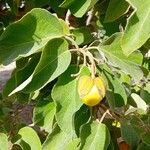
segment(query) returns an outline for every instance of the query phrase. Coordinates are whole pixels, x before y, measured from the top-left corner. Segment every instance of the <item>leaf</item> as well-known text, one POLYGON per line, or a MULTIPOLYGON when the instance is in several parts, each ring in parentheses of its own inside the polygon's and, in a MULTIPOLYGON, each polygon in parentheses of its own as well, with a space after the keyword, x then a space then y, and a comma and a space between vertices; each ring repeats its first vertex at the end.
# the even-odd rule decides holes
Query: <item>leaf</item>
POLYGON ((12 75, 11 77, 6 83, 4 87, 2 92, 3 98, 7 97, 12 91, 12 90, 16 88, 16 80, 15 75, 12 75))
POLYGON ((91 75, 91 73, 88 67, 83 65, 81 65, 80 68, 81 69, 80 72, 80 76, 86 75, 89 76, 91 75))
POLYGON ((70 30, 68 25, 63 19, 59 19, 62 25, 64 34, 70 34, 70 30))
MULTIPOLYGON (((107 149, 108 150, 115 150, 114 145, 112 140, 110 140, 110 143, 107 149)), ((117 145, 117 144, 116 143, 116 145, 117 145)))
POLYGON ((146 133, 142 135, 142 139, 143 143, 144 143, 148 146, 150 146, 150 133, 146 133))
POLYGON ((79 146, 80 142, 79 144, 80 140, 79 138, 75 138, 75 139, 69 141, 69 143, 65 146, 63 150, 78 150, 79 148, 79 146))
POLYGON ((65 71, 68 67, 70 63, 71 59, 71 55, 68 49, 68 44, 66 40, 62 39, 52 39, 52 40, 48 42, 48 43, 43 51, 41 58, 37 66, 34 71, 32 80, 23 91, 27 92, 33 91, 40 88, 53 80, 65 71), (43 77, 45 78, 42 78, 43 77))
POLYGON ((45 45, 49 40, 53 38, 60 37, 64 34, 63 32, 63 28, 61 24, 57 18, 44 9, 36 8, 31 11, 24 16, 21 20, 8 26, 1 36, 0 39, 0 63, 7 64, 8 64, 13 61, 20 56, 28 56, 36 52, 45 45))
POLYGON ((21 61, 18 60, 17 63, 16 69, 13 73, 11 77, 7 82, 3 90, 3 95, 4 99, 6 97, 21 84, 29 78, 33 72, 39 60, 40 56, 40 54, 36 53, 38 54, 35 54, 31 57, 30 58, 28 61, 29 62, 26 62, 24 67, 20 68, 22 66, 18 66, 18 61, 19 61, 21 65, 21 61))
POLYGON ((93 0, 79 0, 81 1, 75 0, 70 0, 72 1, 68 0, 65 0, 60 6, 64 8, 67 8, 71 10, 69 11, 71 11, 74 16, 75 14, 75 16, 80 18, 81 17, 88 11, 86 10, 90 10, 88 9, 92 7, 90 6, 94 6, 94 5, 97 1, 98 0, 91 1, 93 0))
POLYGON ((130 121, 130 126, 131 124, 136 132, 136 135, 138 135, 141 141, 141 136, 145 134, 143 133, 148 133, 147 130, 148 125, 147 127, 148 123, 147 125, 148 121, 148 115, 138 115, 140 116, 134 115, 129 115, 131 116, 130 121))
POLYGON ((82 128, 80 138, 81 136, 81 149, 84 150, 107 150, 108 146, 110 143, 110 135, 108 130, 105 124, 104 124, 97 122, 93 122, 91 123, 89 125, 89 123, 83 126, 82 128))
POLYGON ((75 0, 64 0, 62 4, 59 6, 65 8, 71 5, 75 0))
POLYGON ((0 150, 8 150, 8 140, 7 136, 3 133, 0 133, 0 150))
POLYGON ((24 92, 18 92, 20 93, 16 93, 15 97, 16 96, 17 103, 18 102, 22 104, 27 104, 27 103, 30 99, 30 94, 22 93, 24 92))
POLYGON ((65 146, 69 144, 67 143, 71 140, 71 136, 66 134, 65 132, 61 131, 59 127, 57 126, 56 126, 51 134, 49 134, 46 140, 43 144, 42 146, 42 150, 64 150, 65 146))
POLYGON ((106 13, 104 21, 107 22, 112 22, 114 21, 123 15, 128 11, 129 5, 125 0, 110 0, 106 13))
POLYGON ((150 23, 150 4, 149 0, 143 0, 145 1, 139 0, 126 0, 133 6, 134 10, 134 11, 130 17, 129 17, 127 25, 122 39, 122 47, 124 54, 129 55, 136 50, 142 46, 147 40, 150 36, 150 27, 149 29, 150 23))
POLYGON ((138 146, 137 150, 150 150, 150 146, 145 145, 147 144, 142 143, 141 142, 138 146))
POLYGON ((131 96, 132 98, 136 104, 138 109, 139 109, 138 112, 143 114, 144 113, 145 114, 147 112, 148 106, 144 100, 137 94, 136 93, 132 93, 131 96))
MULTIPOLYGON (((108 7, 109 3, 110 0, 106 0, 104 1, 98 1, 95 6, 96 10, 98 10, 101 15, 104 15, 105 14, 108 7)), ((101 24, 101 22, 99 23, 101 24)), ((102 27, 103 26, 101 26, 101 27, 102 27)))
POLYGON ((49 82, 50 82, 56 78, 65 71, 68 67, 70 63, 71 59, 71 55, 68 49, 68 44, 66 41, 66 40, 59 38, 58 40, 57 38, 55 39, 50 40, 44 49, 39 62, 36 67, 32 75, 23 83, 16 88, 11 94, 12 94, 19 91, 23 89, 23 92, 28 93, 32 92, 43 87, 49 82))
POLYGON ((29 59, 32 57, 21 57, 20 59, 16 60, 16 68, 19 69, 23 69, 29 61, 29 59))
POLYGON ((4 31, 4 25, 1 21, 0 26, 0 36, 4 31))
POLYGON ((78 137, 79 137, 80 131, 81 128, 83 124, 87 123, 90 117, 90 111, 89 107, 85 106, 87 105, 82 105, 80 109, 75 113, 74 122, 75 130, 78 137))
POLYGON ((75 40, 78 45, 83 45, 88 44, 94 40, 93 36, 92 36, 90 31, 89 28, 85 27, 80 27, 82 28, 77 28, 73 30, 72 31, 73 35, 74 34, 76 38, 75 40))
POLYGON ((146 82, 148 83, 145 85, 146 86, 142 88, 140 93, 140 97, 148 104, 150 104, 150 82, 146 82))
POLYGON ((144 45, 144 46, 148 51, 150 48, 150 38, 149 38, 144 45))
POLYGON ((125 120, 121 122, 121 135, 124 140, 131 146, 131 149, 135 149, 139 141, 139 136, 134 129, 132 125, 129 121, 125 120))
POLYGON ((30 148, 32 150, 36 150, 34 149, 39 150, 43 149, 42 148, 40 140, 38 136, 34 130, 32 128, 28 127, 24 127, 19 130, 18 135, 22 136, 20 137, 22 138, 15 143, 21 145, 24 149, 28 148, 26 149, 30 148))
POLYGON ((66 10, 67 9, 61 8, 59 5, 64 1, 62 0, 57 1, 55 0, 50 0, 49 5, 51 6, 52 10, 56 12, 58 16, 65 16, 66 10))
POLYGON ((131 55, 128 57, 124 55, 122 50, 121 47, 121 39, 122 35, 121 33, 117 33, 113 35, 110 38, 102 44, 102 46, 100 46, 100 50, 102 50, 106 56, 109 64, 110 65, 120 69, 120 70, 126 74, 130 75, 135 83, 137 83, 142 79, 143 75, 143 73, 140 67, 140 66, 142 63, 143 56, 142 55, 140 52, 136 52, 131 55))
POLYGON ((79 81, 75 78, 71 77, 71 74, 75 73, 77 71, 76 68, 76 67, 71 66, 73 67, 68 68, 68 70, 62 75, 60 77, 57 83, 53 89, 52 92, 52 97, 53 99, 56 103, 57 107, 56 118, 57 122, 61 129, 61 130, 70 135, 75 136, 75 131, 73 123, 74 119, 74 115, 76 111, 80 108, 82 104, 78 94, 77 88, 78 82, 79 81))
POLYGON ((125 89, 122 84, 117 77, 114 77, 109 73, 105 70, 104 69, 104 74, 107 80, 108 84, 106 94, 106 99, 107 99, 109 104, 112 109, 115 109, 115 107, 120 107, 127 104, 127 96, 125 90, 125 89))
POLYGON ((35 107, 34 106, 33 117, 33 123, 39 126, 46 131, 46 132, 51 133, 52 129, 53 122, 55 113, 56 113, 56 106, 54 102, 52 102, 48 99, 42 99, 42 101, 41 99, 35 107))
POLYGON ((39 0, 31 0, 29 1, 33 1, 33 2, 36 8, 37 7, 41 7, 49 4, 50 2, 50 0, 41 0, 43 1, 39 0))

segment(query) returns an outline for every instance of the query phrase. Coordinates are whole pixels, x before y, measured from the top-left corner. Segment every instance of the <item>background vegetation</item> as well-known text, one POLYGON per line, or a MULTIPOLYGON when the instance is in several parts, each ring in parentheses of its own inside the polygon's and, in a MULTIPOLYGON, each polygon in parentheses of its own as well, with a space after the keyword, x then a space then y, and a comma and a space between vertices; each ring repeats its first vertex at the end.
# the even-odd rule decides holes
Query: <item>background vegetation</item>
POLYGON ((0 150, 5 150, 9 149, 38 150, 113 150, 121 149, 142 150, 150 150, 150 112, 149 108, 150 98, 150 60, 150 1, 148 0, 49 0, 0 0, 0 64, 6 65, 16 61, 16 67, 6 84, 1 94, 0 105, 0 150), (106 85, 106 96, 100 104, 91 108, 83 104, 78 93, 78 78, 83 75, 101 76, 104 80, 106 85))

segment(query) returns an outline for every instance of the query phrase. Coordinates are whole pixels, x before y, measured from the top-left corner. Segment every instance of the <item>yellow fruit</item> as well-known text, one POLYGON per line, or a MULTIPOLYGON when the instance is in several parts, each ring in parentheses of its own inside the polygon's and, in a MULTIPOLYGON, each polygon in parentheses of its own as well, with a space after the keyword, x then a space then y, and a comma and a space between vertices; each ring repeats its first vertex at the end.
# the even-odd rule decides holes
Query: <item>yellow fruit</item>
POLYGON ((99 90, 99 91, 103 97, 105 97, 106 91, 106 87, 104 82, 102 78, 100 77, 96 77, 94 80, 95 85, 96 85, 99 90))
POLYGON ((89 93, 94 84, 94 81, 90 78, 92 77, 88 76, 84 75, 85 76, 81 76, 78 83, 78 89, 80 97, 83 97, 89 93))
POLYGON ((79 78, 78 91, 79 95, 83 102, 85 104, 89 106, 94 106, 98 104, 105 96, 105 90, 106 92, 105 86, 103 80, 99 77, 95 77, 97 78, 93 79, 89 76, 85 75, 79 78))

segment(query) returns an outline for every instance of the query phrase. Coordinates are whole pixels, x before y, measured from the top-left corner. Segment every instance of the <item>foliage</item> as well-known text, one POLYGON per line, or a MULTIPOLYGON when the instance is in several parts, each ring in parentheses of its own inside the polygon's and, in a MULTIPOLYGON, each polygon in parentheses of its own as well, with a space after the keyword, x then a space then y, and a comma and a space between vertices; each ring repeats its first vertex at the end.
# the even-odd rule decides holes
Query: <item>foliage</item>
MULTIPOLYGON (((150 149, 150 110, 149 106, 150 102, 150 44, 150 0, 100 0, 61 0, 57 1, 53 0, 0 0, 0 63, 6 65, 15 61, 16 67, 1 93, 2 97, 0 100, 0 149, 45 150, 113 150, 121 149, 122 142, 131 149, 143 150, 150 149), (96 106, 90 107, 83 104, 78 87, 80 76, 91 76, 90 82, 94 79, 98 76, 103 79, 106 89, 106 94, 102 101, 96 106), (24 111, 24 107, 30 107, 28 114, 24 111), (23 117, 24 112, 28 118, 23 117)), ((80 83, 81 89, 92 87, 89 82, 84 82, 84 86, 80 83)), ((97 90, 101 92, 101 85, 97 90)))

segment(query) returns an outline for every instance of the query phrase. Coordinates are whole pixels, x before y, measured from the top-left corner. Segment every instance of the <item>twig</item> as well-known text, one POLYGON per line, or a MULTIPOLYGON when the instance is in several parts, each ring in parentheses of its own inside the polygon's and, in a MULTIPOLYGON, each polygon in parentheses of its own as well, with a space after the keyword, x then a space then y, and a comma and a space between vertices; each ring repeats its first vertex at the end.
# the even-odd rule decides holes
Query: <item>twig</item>
POLYGON ((103 61, 106 62, 107 62, 107 61, 106 57, 105 57, 103 52, 97 47, 95 46, 91 46, 93 47, 88 47, 87 50, 91 50, 96 49, 98 51, 101 56, 103 61))
MULTIPOLYGON (((69 36, 65 36, 66 39, 72 43, 73 46, 74 44, 75 48, 76 49, 70 49, 70 51, 76 51, 78 54, 78 52, 82 53, 84 61, 83 62, 83 66, 86 66, 87 60, 86 62, 86 57, 88 57, 91 64, 90 65, 91 71, 91 75, 93 79, 95 78, 96 70, 96 66, 95 61, 100 62, 98 60, 94 58, 94 56, 87 50, 94 48, 98 49, 96 48, 98 47, 91 47, 91 48, 86 46, 82 48, 79 48, 79 47, 76 42, 77 41, 75 41, 71 38, 69 36)), ((74 76, 79 75, 80 72, 79 70, 79 73, 78 73, 74 75, 71 76, 74 76)))
POLYGON ((94 13, 93 9, 89 11, 88 10, 87 17, 88 15, 86 22, 86 26, 88 26, 91 22, 93 15, 93 11, 94 13))
POLYGON ((69 26, 70 24, 69 19, 71 15, 71 12, 68 8, 68 10, 66 14, 65 21, 69 26))
POLYGON ((97 42, 101 43, 100 42, 99 40, 96 40, 92 42, 88 47, 92 47, 92 45, 93 45, 97 42))
POLYGON ((106 110, 106 111, 102 116, 99 122, 102 123, 106 115, 109 114, 110 116, 110 114, 109 110, 106 110))
POLYGON ((93 58, 94 58, 92 54, 88 51, 86 52, 88 53, 86 53, 91 63, 91 68, 92 78, 94 79, 95 78, 96 70, 96 66, 95 62, 93 58))
POLYGON ((114 118, 117 120, 121 120, 120 119, 117 115, 120 115, 121 118, 121 115, 119 114, 116 115, 115 113, 107 107, 103 104, 101 104, 101 108, 106 109, 104 110, 108 110, 109 109, 109 112, 112 116, 114 118))
POLYGON ((92 50, 95 49, 99 51, 99 48, 96 46, 93 46, 85 48, 88 50, 92 50))
POLYGON ((72 45, 74 45, 77 50, 76 51, 80 50, 79 49, 79 46, 77 44, 73 39, 68 36, 65 36, 66 39, 72 43, 72 45))

